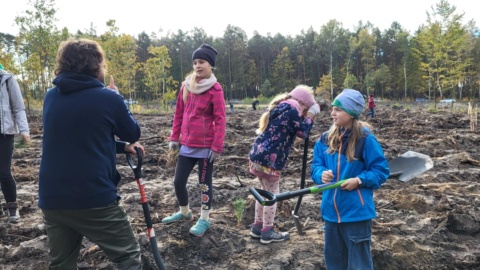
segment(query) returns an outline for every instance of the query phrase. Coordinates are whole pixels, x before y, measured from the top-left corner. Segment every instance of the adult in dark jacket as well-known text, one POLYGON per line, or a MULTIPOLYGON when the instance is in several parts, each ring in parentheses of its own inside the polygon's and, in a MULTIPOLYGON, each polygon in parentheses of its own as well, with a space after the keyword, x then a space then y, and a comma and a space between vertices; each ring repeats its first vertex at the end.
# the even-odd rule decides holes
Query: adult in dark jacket
POLYGON ((141 269, 140 250, 125 212, 118 204, 120 197, 117 191, 116 154, 128 152, 135 154, 134 146, 139 147, 143 152, 143 147, 136 142, 141 134, 139 125, 128 109, 110 77, 110 90, 104 86, 105 66, 105 56, 101 47, 97 42, 85 39, 76 40, 70 39, 61 43, 57 54, 54 85, 45 95, 43 110, 43 123, 44 133, 39 178, 39 206, 43 212, 48 238, 50 269, 76 269, 79 252, 84 236, 98 245, 115 264, 118 269, 141 269))
POLYGON ((252 106, 253 110, 256 110, 258 105, 259 105, 260 102, 255 97, 252 103, 252 106))

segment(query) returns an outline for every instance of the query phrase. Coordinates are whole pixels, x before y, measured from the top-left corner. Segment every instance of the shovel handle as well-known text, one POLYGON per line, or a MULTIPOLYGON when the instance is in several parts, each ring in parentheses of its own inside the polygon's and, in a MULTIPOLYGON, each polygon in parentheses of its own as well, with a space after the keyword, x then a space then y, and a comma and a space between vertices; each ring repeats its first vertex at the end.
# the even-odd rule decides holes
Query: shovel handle
POLYGON ((343 183, 347 181, 346 179, 344 180, 339 180, 341 181, 331 183, 314 186, 309 188, 310 189, 310 193, 318 193, 325 190, 330 189, 336 188, 341 186, 343 183))
POLYGON ((137 164, 134 164, 134 163, 130 154, 131 153, 126 153, 127 162, 133 171, 135 176, 135 179, 141 179, 142 177, 142 173, 141 169, 143 161, 143 156, 140 148, 136 146, 134 148, 137 154, 137 164))
POLYGON ((301 196, 305 194, 318 193, 325 190, 330 189, 337 188, 347 180, 342 180, 337 182, 319 185, 293 191, 290 191, 278 194, 275 195, 276 199, 276 201, 280 201, 288 199, 295 197, 301 196))
MULTIPOLYGON (((306 137, 304 141, 304 148, 302 160, 302 169, 301 174, 300 189, 304 189, 305 188, 305 184, 307 161, 308 151, 309 141, 309 137, 306 137)), ((302 202, 302 198, 301 194, 298 198, 294 209, 293 212, 294 215, 297 215, 302 202)))
POLYGON ((257 189, 250 187, 249 190, 258 202, 263 206, 270 206, 276 203, 276 202, 300 196, 307 194, 316 193, 326 190, 336 188, 343 184, 346 180, 342 180, 337 182, 319 185, 293 191, 283 192, 285 193, 274 194, 265 190, 257 189))
POLYGON ((264 190, 258 189, 252 188, 254 187, 249 187, 249 191, 262 206, 270 206, 276 203, 276 198, 274 194, 270 192, 264 190), (266 201, 264 198, 264 197, 268 199, 266 201))

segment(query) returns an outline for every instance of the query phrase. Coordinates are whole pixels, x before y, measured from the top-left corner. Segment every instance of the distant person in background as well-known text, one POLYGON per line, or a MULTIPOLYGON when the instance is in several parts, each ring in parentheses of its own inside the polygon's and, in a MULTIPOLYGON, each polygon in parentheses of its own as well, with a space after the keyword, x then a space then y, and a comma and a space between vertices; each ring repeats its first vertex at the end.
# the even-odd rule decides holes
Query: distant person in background
POLYGON ((203 44, 192 53, 193 73, 187 76, 181 87, 177 100, 172 129, 169 146, 170 150, 177 150, 180 146, 174 180, 175 193, 177 198, 180 210, 162 220, 163 224, 179 221, 193 221, 194 217, 189 205, 189 196, 187 186, 189 175, 197 163, 201 193, 201 208, 200 217, 195 225, 190 229, 190 233, 196 236, 202 236, 212 224, 209 217, 212 205, 213 193, 212 177, 214 160, 219 157, 223 150, 226 125, 226 112, 223 88, 218 82, 212 70, 215 66, 217 51, 207 44, 203 44))
POLYGON ((57 52, 54 85, 45 95, 42 120, 44 129, 41 161, 39 173, 39 205, 43 214, 48 240, 50 269, 77 269, 77 261, 83 237, 98 245, 115 265, 115 269, 130 270, 138 270, 142 269, 140 249, 125 211, 119 204, 120 197, 117 190, 117 185, 120 177, 116 170, 116 153, 136 153, 135 146, 143 152, 143 147, 136 142, 141 136, 140 126, 133 117, 113 81, 111 75, 109 88, 104 87, 106 57, 98 42, 86 39, 70 39, 61 43, 57 52))
MULTIPOLYGON (((14 135, 20 133, 24 144, 30 142, 29 128, 26 115, 24 102, 19 85, 14 77, 9 73, 5 71, 3 65, 0 64, 0 153, 0 180, 1 188, 6 204, 8 222, 13 223, 17 223, 20 218, 17 201, 17 192, 16 183, 11 171, 12 160, 12 156, 14 148, 14 135)), ((0 215, 3 215, 3 207, 0 207, 0 215)))
POLYGON ((176 101, 174 100, 170 100, 168 103, 170 109, 173 110, 175 109, 175 105, 176 101))
MULTIPOLYGON (((258 134, 249 152, 249 171, 258 178, 261 188, 274 194, 279 194, 279 182, 281 178, 281 172, 285 168, 288 157, 293 144, 296 137, 307 138, 313 125, 313 120, 316 115, 320 113, 319 105, 315 101, 312 88, 304 85, 299 85, 289 93, 282 94, 278 95, 271 101, 267 111, 261 117, 259 123, 258 134)), ((260 239, 261 244, 266 244, 288 240, 289 236, 289 232, 278 232, 274 230, 274 221, 277 204, 270 206, 263 206, 256 200, 254 222, 251 226, 250 234, 252 238, 260 239)))
POLYGON ((259 102, 255 97, 252 104, 253 111, 254 110, 256 110, 259 103, 259 102))
POLYGON ((376 104, 375 106, 374 96, 372 93, 369 97, 368 102, 368 107, 370 110, 370 112, 366 115, 366 119, 368 119, 368 116, 371 116, 371 118, 374 118, 375 110, 376 104))
POLYGON ((311 167, 311 178, 317 184, 326 184, 346 180, 340 187, 323 191, 320 211, 325 224, 324 232, 325 236, 324 255, 327 269, 374 269, 370 249, 371 244, 372 220, 376 215, 373 194, 387 179, 389 175, 389 167, 380 144, 371 132, 367 123, 358 121, 364 110, 365 99, 360 92, 350 89, 345 89, 333 100, 331 116, 333 120, 333 124, 328 131, 323 133, 314 146, 313 159, 311 167))
POLYGON ((234 111, 234 105, 231 99, 229 100, 230 110, 230 111, 234 111))

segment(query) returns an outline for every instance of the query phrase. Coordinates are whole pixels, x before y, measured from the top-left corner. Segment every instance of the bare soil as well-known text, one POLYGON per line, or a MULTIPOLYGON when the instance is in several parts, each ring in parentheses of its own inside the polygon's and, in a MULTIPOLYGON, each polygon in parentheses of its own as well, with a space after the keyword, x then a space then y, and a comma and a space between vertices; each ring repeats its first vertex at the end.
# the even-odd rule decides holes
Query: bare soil
MULTIPOLYGON (((480 269, 480 154, 479 150, 480 132, 470 132, 467 113, 453 113, 446 109, 431 113, 422 107, 379 104, 376 118, 369 120, 388 160, 410 150, 429 155, 434 161, 434 168, 408 182, 390 179, 375 194, 378 216, 373 229, 372 250, 375 269, 480 269)), ((178 210, 173 187, 174 165, 169 158, 167 137, 170 133, 172 114, 135 115, 143 129, 141 142, 146 148, 143 171, 147 194, 161 257, 168 269, 325 269, 323 250, 324 246, 323 223, 319 214, 320 194, 305 195, 299 212, 305 235, 298 235, 291 214, 297 199, 293 198, 278 204, 276 227, 291 234, 289 241, 264 245, 249 237, 249 227, 254 217, 254 200, 248 191, 248 187, 258 187, 257 180, 248 173, 247 166, 248 151, 254 139, 256 124, 262 112, 240 109, 227 114, 227 132, 224 152, 215 165, 214 184, 213 225, 203 237, 194 237, 187 232, 193 223, 162 224, 160 219, 178 210), (246 200, 243 217, 238 225, 232 202, 241 197, 246 200)), ((48 257, 47 238, 38 204, 38 171, 41 155, 42 128, 40 117, 30 116, 33 141, 28 147, 15 149, 13 171, 17 181, 21 220, 17 225, 0 222, 0 269, 48 269, 48 257)), ((123 206, 128 213, 142 250, 144 269, 156 269, 150 247, 136 183, 124 156, 118 155, 118 168, 123 177, 119 187, 123 206)), ((281 192, 299 189, 304 141, 298 139, 281 183, 281 192)), ((92 243, 85 239, 79 257, 79 269, 115 269, 102 251, 92 243)), ((309 146, 308 167, 311 161, 313 145, 321 133, 327 130, 331 123, 328 112, 316 119, 309 146)), ((198 219, 200 200, 196 168, 188 183, 192 209, 198 219)), ((307 168, 307 186, 313 185, 307 168)))

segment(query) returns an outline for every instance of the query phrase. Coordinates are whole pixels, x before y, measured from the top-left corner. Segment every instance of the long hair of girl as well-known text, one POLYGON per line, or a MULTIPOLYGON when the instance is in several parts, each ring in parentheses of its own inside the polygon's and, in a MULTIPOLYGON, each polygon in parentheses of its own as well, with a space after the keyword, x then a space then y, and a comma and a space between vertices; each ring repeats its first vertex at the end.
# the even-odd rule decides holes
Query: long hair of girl
MULTIPOLYGON (((362 127, 372 128, 368 123, 354 119, 353 122, 352 131, 347 140, 347 148, 345 154, 349 162, 355 160, 355 151, 356 145, 362 134, 362 127)), ((341 149, 339 149, 340 145, 340 141, 341 131, 339 127, 333 124, 329 131, 328 136, 328 141, 329 147, 327 150, 328 153, 332 154, 339 150, 339 153, 341 149)))
POLYGON ((259 126, 256 132, 257 135, 263 133, 265 130, 269 122, 269 118, 271 110, 276 107, 279 103, 290 98, 289 94, 288 93, 284 93, 276 96, 272 99, 266 112, 263 113, 259 121, 259 126))

